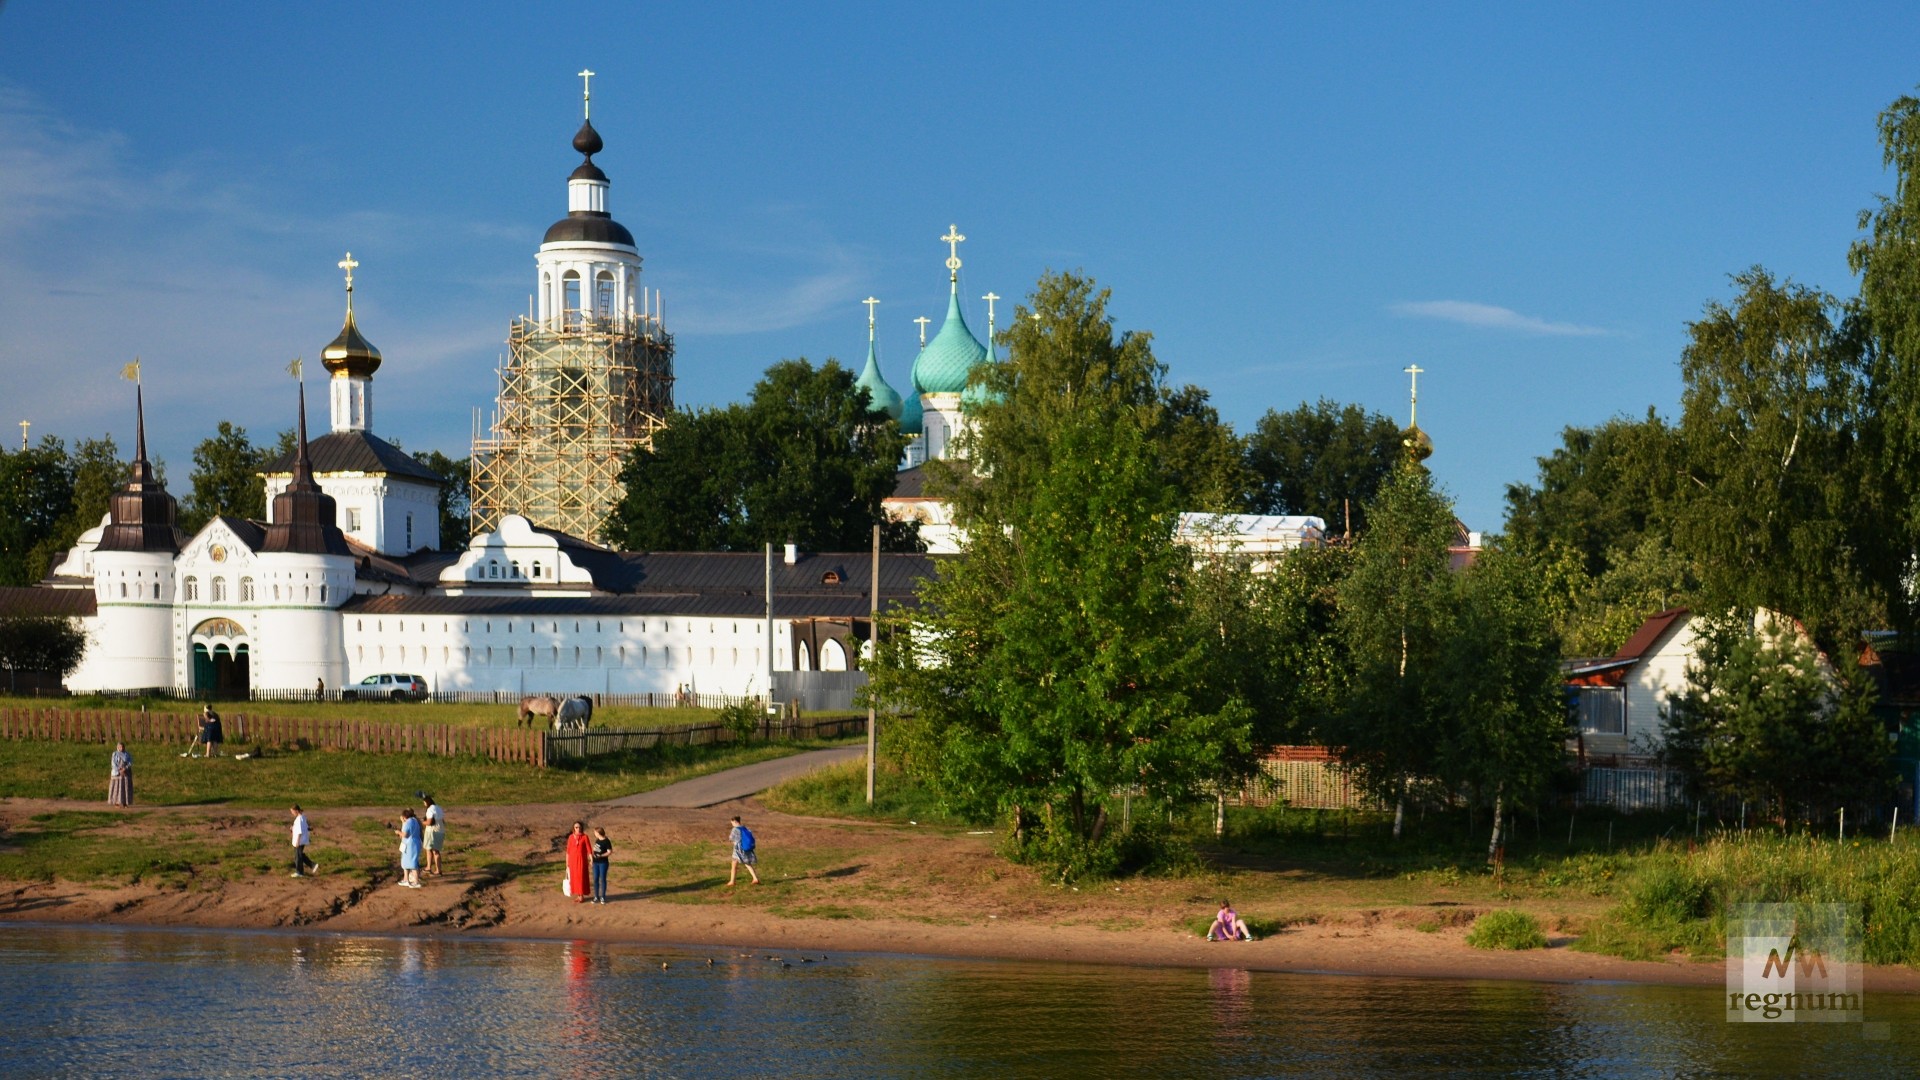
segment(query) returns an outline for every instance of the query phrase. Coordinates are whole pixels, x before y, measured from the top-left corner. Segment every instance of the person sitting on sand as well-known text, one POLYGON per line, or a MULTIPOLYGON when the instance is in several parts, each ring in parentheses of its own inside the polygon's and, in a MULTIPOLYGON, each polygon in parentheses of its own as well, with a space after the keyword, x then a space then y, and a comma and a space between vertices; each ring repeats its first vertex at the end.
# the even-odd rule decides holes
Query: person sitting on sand
POLYGON ((1221 907, 1206 935, 1209 941, 1237 940, 1242 941, 1252 941, 1253 937, 1245 922, 1240 919, 1228 900, 1222 899, 1221 907))

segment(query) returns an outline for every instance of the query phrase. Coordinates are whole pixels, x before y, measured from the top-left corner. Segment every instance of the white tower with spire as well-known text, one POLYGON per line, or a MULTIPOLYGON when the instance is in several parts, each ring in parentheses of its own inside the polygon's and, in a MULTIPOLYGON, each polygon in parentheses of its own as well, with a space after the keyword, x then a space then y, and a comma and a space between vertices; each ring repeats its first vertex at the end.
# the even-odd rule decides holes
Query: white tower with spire
POLYGON ((536 255, 540 283, 536 296, 537 320, 555 330, 597 323, 622 330, 649 313, 650 304, 635 301, 640 294, 641 259, 631 233, 611 217, 609 207, 610 180, 591 158, 605 146, 590 120, 590 70, 583 70, 583 123, 571 145, 586 158, 568 178, 568 217, 550 227, 536 255))
POLYGON ((372 402, 371 381, 382 360, 380 352, 367 341, 357 328, 353 303, 353 270, 360 265, 349 252, 337 265, 345 272, 346 314, 344 326, 338 337, 322 351, 322 361, 331 376, 329 387, 331 430, 335 432, 372 431, 372 402))

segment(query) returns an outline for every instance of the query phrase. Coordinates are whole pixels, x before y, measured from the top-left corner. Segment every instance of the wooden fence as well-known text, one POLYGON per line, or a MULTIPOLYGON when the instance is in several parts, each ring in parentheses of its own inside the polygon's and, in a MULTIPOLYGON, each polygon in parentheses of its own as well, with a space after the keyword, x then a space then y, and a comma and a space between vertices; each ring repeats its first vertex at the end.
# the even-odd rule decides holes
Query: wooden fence
MULTIPOLYGON (((663 728, 619 730, 590 730, 586 732, 545 733, 547 759, 551 761, 568 760, 619 752, 651 749, 660 746, 703 746, 739 741, 739 736, 726 724, 712 723, 663 728)), ((770 741, 837 738, 866 732, 866 718, 859 716, 813 719, 764 721, 749 738, 770 741)))
MULTIPOLYGON (((236 713, 221 718, 226 745, 301 746, 321 749, 375 753, 423 753, 441 756, 477 756, 500 762, 546 766, 547 748, 542 731, 438 724, 397 723, 345 717, 298 717, 252 716, 236 713)), ((0 708, 0 738, 105 744, 115 741, 188 745, 198 734, 199 718, 195 714, 102 709, 0 708)))

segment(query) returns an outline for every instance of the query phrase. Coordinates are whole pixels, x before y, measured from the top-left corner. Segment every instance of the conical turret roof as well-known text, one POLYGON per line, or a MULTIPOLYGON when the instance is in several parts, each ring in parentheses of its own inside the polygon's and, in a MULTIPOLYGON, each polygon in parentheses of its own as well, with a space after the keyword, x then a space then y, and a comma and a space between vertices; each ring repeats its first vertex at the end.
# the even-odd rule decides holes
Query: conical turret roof
POLYGON ((345 536, 337 526, 337 508, 335 500, 321 489, 314 480, 308 455, 303 382, 300 387, 296 450, 291 479, 286 489, 274 497, 271 516, 262 550, 269 553, 290 553, 351 555, 345 536))
POLYGON ((148 459, 144 435, 144 411, 142 388, 136 385, 136 450, 128 481, 110 497, 108 521, 96 550, 103 551, 178 553, 189 539, 177 528, 177 503, 158 479, 148 459))

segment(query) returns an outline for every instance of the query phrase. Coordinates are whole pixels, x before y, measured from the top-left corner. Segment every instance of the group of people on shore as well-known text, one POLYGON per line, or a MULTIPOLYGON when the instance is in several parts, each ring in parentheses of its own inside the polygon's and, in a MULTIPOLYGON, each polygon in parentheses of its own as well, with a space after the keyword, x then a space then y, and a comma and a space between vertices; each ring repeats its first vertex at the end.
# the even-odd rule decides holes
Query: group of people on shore
MULTIPOLYGON (((116 743, 110 758, 109 786, 107 801, 112 806, 131 806, 133 802, 133 760, 123 741, 116 743)), ((204 756, 209 759, 219 754, 224 741, 224 735, 220 718, 208 702, 203 707, 197 731, 187 750, 181 753, 180 757, 196 757, 195 749, 204 748, 204 756)))
POLYGON ((441 857, 445 838, 444 815, 433 796, 419 791, 416 795, 424 807, 418 816, 411 808, 402 808, 400 822, 389 827, 400 840, 401 887, 422 888, 420 878, 423 866, 428 876, 441 876, 441 857))
MULTIPOLYGON (((574 821, 565 842, 566 870, 563 879, 563 891, 576 903, 607 904, 608 876, 613 845, 604 827, 597 826, 589 830, 583 821, 574 821)), ((751 830, 745 826, 739 815, 730 818, 729 840, 731 849, 728 889, 735 886, 739 869, 745 867, 753 884, 760 884, 757 872, 757 842, 751 830)))

